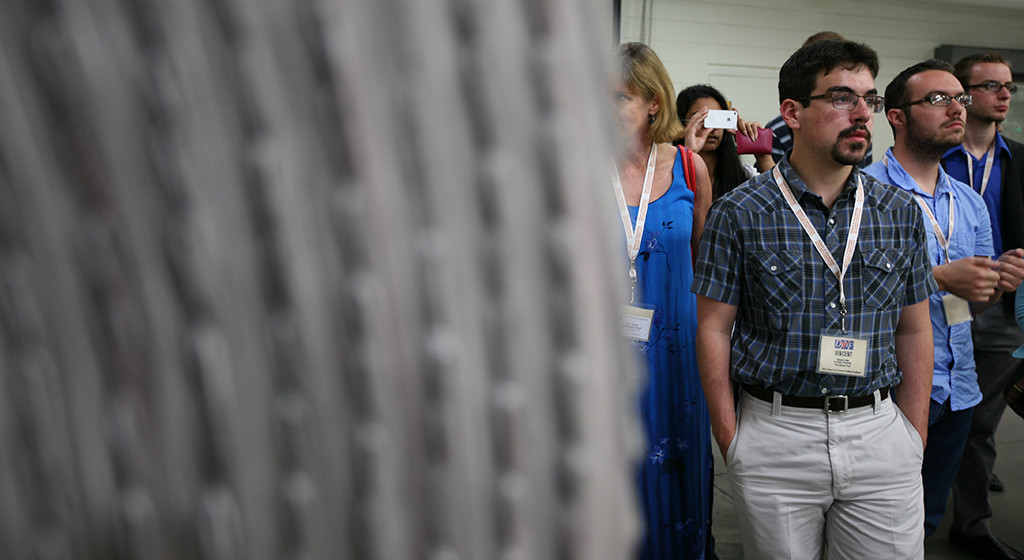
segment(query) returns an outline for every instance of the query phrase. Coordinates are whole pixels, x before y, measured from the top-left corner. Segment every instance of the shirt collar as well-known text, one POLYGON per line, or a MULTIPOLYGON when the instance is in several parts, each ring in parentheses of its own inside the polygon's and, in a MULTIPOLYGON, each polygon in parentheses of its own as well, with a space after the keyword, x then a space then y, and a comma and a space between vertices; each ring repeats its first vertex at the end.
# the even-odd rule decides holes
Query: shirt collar
MULTIPOLYGON (((796 173, 789 161, 790 151, 777 164, 781 173, 788 184, 794 196, 797 200, 801 200, 801 196, 805 195, 814 197, 820 200, 820 196, 808 190, 805 183, 796 173)), ((854 192, 857 184, 857 175, 863 171, 855 164, 842 191, 836 201, 844 199, 854 192)))
MULTIPOLYGON (((996 151, 1002 155, 1011 159, 1012 159, 1012 154, 1010 151, 1008 146, 1000 133, 996 131, 995 142, 996 151)), ((948 158, 951 154, 957 153, 961 153, 969 157, 970 155, 961 144, 950 149, 945 152, 942 157, 944 159, 948 158)))
MULTIPOLYGON (((894 156, 890 147, 886 152, 883 158, 883 162, 888 162, 885 165, 887 174, 890 180, 890 183, 914 194, 919 194, 931 198, 933 195, 922 189, 910 175, 906 171, 894 156)), ((939 169, 934 197, 938 197, 942 193, 949 189, 950 183, 946 173, 942 166, 937 164, 939 169)))

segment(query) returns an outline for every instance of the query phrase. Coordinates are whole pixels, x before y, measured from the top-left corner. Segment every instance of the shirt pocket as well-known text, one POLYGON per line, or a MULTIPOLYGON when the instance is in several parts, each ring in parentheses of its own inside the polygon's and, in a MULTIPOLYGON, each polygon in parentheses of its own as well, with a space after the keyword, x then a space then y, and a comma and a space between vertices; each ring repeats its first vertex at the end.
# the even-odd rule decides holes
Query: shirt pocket
POLYGON ((776 311, 791 309, 801 305, 803 292, 803 261, 802 254, 795 252, 762 250, 751 252, 748 270, 753 271, 754 281, 753 291, 756 296, 755 302, 760 303, 763 307, 776 311))
POLYGON ((897 248, 876 248, 862 252, 863 268, 863 279, 865 303, 869 306, 879 309, 890 309, 903 303, 905 291, 904 287, 905 277, 904 272, 909 265, 910 259, 897 248))

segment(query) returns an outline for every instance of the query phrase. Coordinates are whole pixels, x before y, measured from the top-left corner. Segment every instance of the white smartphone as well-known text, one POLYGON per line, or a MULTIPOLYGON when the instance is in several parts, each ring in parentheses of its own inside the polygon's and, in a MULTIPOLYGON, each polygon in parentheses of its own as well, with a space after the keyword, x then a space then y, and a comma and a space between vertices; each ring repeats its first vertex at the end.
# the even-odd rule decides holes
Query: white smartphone
POLYGON ((729 110, 710 110, 704 122, 705 128, 720 129, 737 129, 737 111, 729 110))

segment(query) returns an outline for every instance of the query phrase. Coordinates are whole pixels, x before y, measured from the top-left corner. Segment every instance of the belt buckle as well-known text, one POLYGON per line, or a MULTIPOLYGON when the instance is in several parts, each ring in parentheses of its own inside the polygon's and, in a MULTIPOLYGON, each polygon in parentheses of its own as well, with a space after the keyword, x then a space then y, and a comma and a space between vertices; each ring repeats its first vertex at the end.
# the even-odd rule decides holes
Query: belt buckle
POLYGON ((847 412, 849 408, 848 395, 839 395, 833 396, 825 397, 824 408, 825 412, 830 413, 834 412, 838 413, 847 412), (835 403, 837 408, 833 408, 833 403, 835 403))

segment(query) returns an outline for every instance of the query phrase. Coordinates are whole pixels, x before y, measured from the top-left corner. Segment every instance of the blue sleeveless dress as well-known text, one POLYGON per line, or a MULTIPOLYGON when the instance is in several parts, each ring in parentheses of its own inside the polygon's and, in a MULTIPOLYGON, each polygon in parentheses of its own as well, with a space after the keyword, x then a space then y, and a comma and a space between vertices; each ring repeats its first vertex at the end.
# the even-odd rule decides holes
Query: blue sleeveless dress
MULTIPOLYGON (((649 342, 635 344, 648 371, 639 396, 645 439, 645 456, 638 473, 639 492, 646 525, 640 557, 650 559, 704 559, 710 533, 710 510, 712 486, 712 460, 709 416, 698 373, 695 348, 696 322, 695 296, 690 291, 693 275, 690 243, 694 208, 694 195, 685 183, 681 156, 677 150, 673 171, 673 183, 664 195, 650 203, 637 262, 637 301, 654 309, 654 318, 649 342)), ((638 207, 629 207, 634 227, 638 207)))

